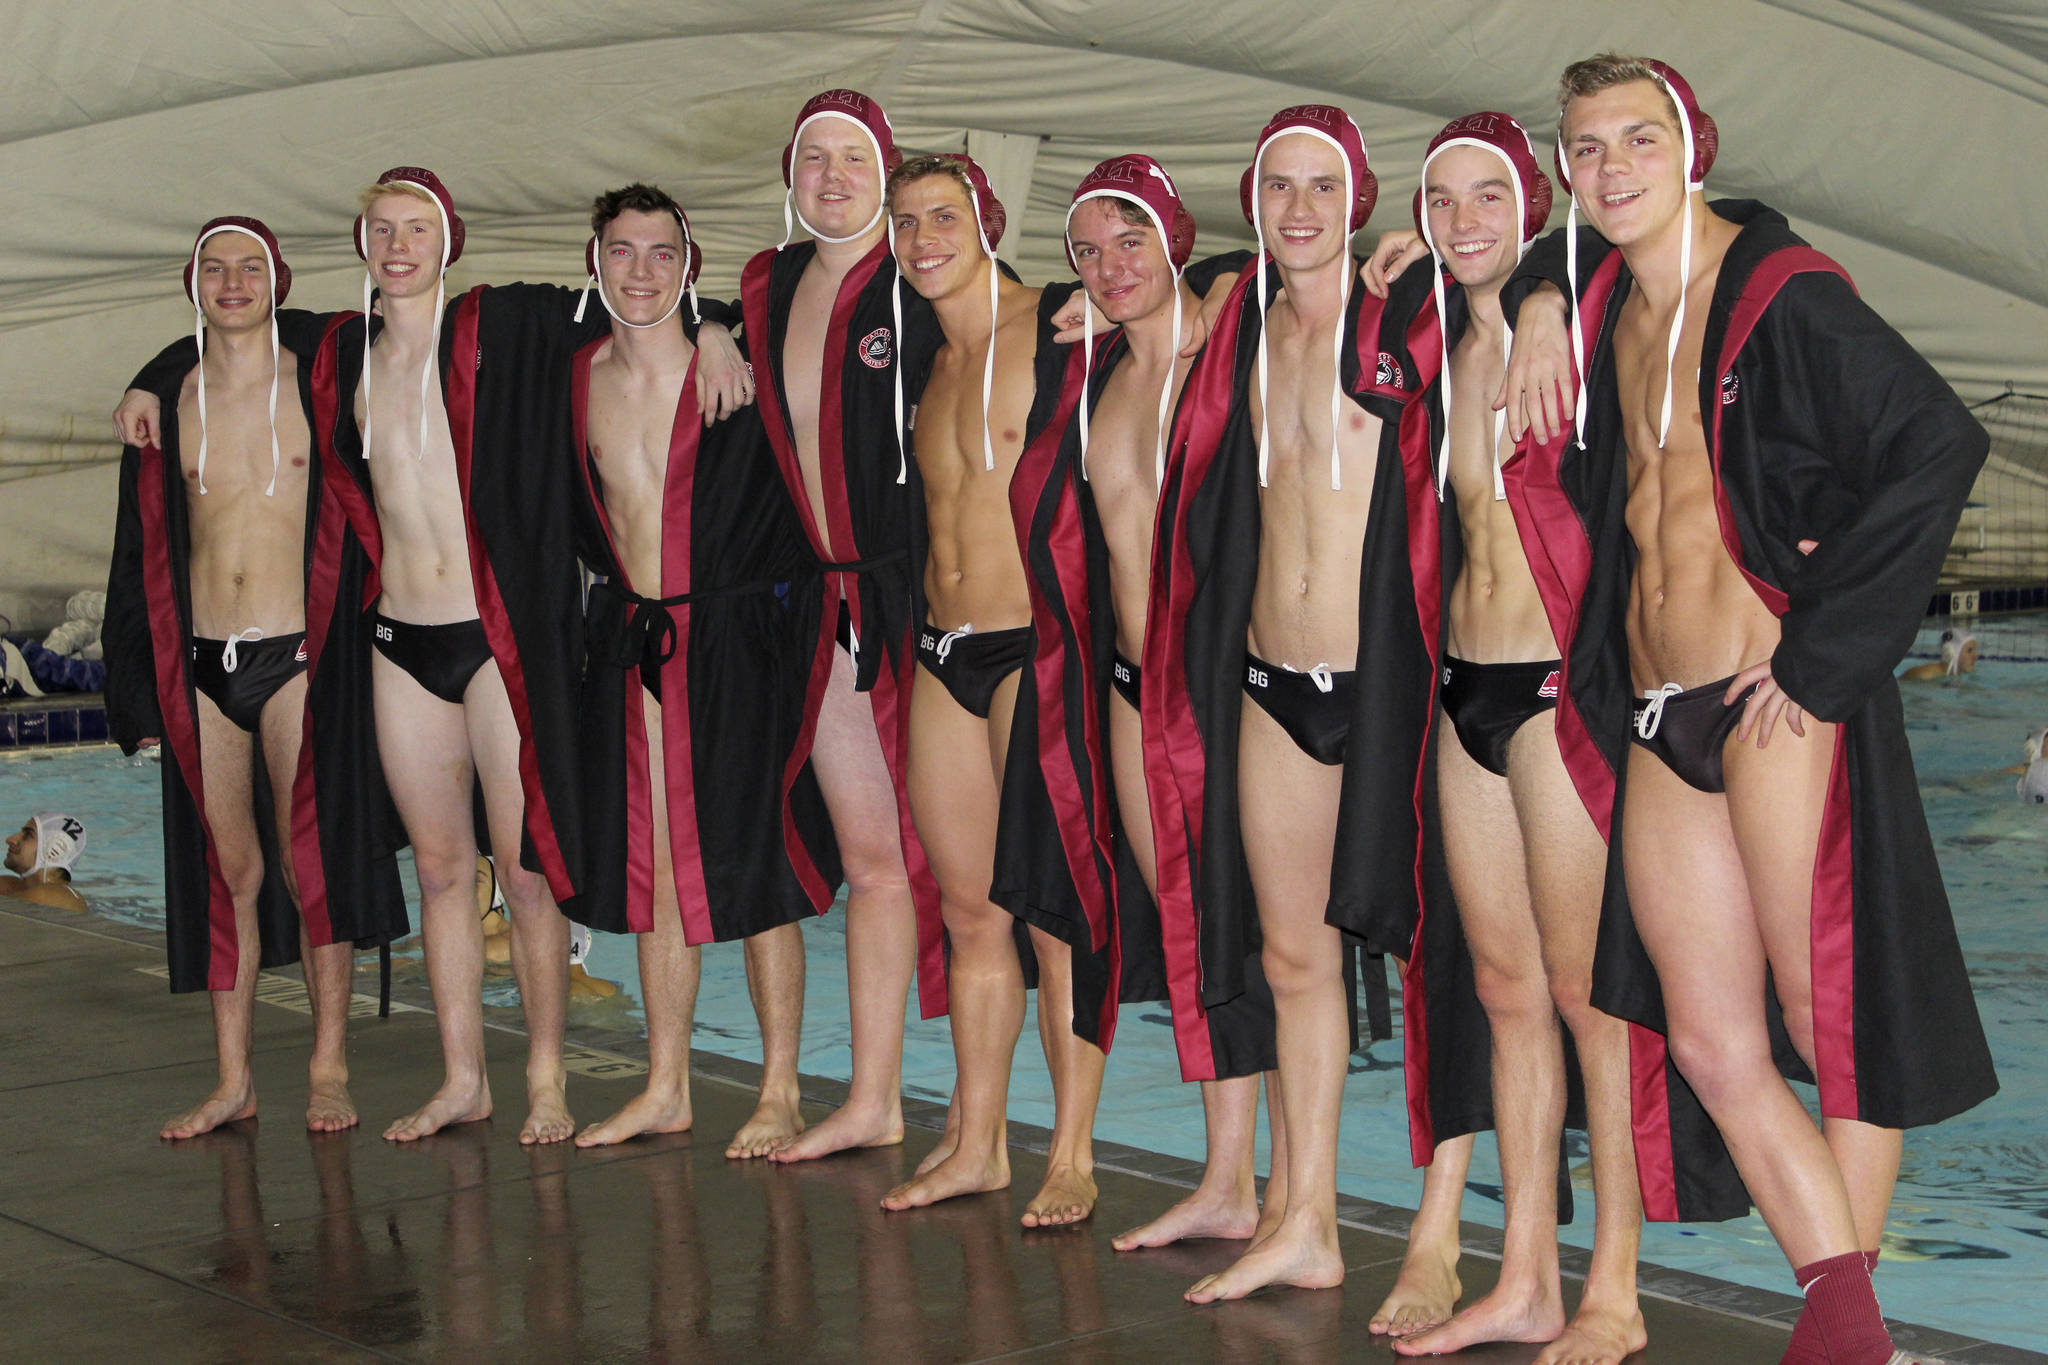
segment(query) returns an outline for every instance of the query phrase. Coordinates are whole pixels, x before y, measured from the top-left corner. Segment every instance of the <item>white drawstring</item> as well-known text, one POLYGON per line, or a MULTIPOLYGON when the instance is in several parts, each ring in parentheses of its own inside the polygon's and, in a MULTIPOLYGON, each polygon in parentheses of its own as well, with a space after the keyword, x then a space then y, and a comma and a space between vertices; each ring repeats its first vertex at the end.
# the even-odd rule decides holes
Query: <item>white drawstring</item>
POLYGON ((903 320, 901 291, 904 283, 900 263, 896 261, 892 249, 892 266, 895 271, 895 278, 891 288, 891 300, 894 344, 892 348, 892 366, 894 373, 894 410, 896 438, 899 449, 899 471, 895 481, 899 485, 905 484, 907 476, 907 444, 905 434, 905 405, 902 366, 903 343, 903 320))
MULTIPOLYGON (((989 301, 991 312, 991 330, 985 361, 982 389, 983 424, 982 430, 986 472, 994 472, 996 465, 990 428, 991 415, 989 411, 992 395, 995 360, 995 346, 999 320, 998 313, 998 271, 994 251, 983 236, 983 246, 988 252, 989 301)), ((979 207, 977 203, 977 218, 979 221, 979 207)))
POLYGON ((1257 349, 1260 407, 1259 470, 1261 488, 1268 486, 1270 439, 1268 404, 1269 373, 1266 314, 1269 305, 1266 292, 1266 251, 1258 188, 1258 168, 1271 141, 1288 134, 1301 133, 1323 140, 1337 150, 1345 171, 1344 229, 1347 246, 1344 274, 1340 291, 1340 309, 1333 336, 1333 360, 1335 365, 1331 398, 1331 488, 1341 492, 1341 403, 1343 395, 1342 364, 1344 338, 1352 273, 1347 245, 1354 231, 1350 225, 1350 215, 1356 196, 1349 159, 1341 144, 1332 136, 1310 128, 1289 127, 1259 148, 1252 169, 1252 216, 1259 254, 1256 283, 1259 293, 1261 320, 1257 349))
POLYGON ((224 672, 232 674, 238 669, 238 646, 242 643, 253 643, 264 638, 264 631, 257 627, 251 627, 230 636, 225 640, 222 655, 222 665, 224 672))
MULTIPOLYGON (((428 192, 426 197, 434 204, 441 219, 443 237, 430 343, 422 370, 416 461, 423 461, 428 441, 428 398, 430 385, 438 365, 439 337, 445 300, 445 275, 449 262, 453 226, 448 212, 438 196, 428 192)), ((364 415, 362 453, 365 460, 370 459, 373 415, 371 400, 371 378, 373 366, 370 354, 370 315, 375 285, 373 275, 366 272, 363 291, 363 314, 365 326, 365 349, 361 382, 364 400, 364 415)), ((368 256, 367 223, 358 226, 363 240, 359 243, 366 261, 368 256)))
POLYGON ((1637 736, 1644 741, 1652 740, 1659 730, 1665 705, 1669 698, 1683 691, 1682 685, 1671 681, 1656 689, 1645 689, 1643 696, 1648 704, 1642 712, 1635 717, 1634 726, 1637 736))
POLYGON ((952 647, 955 642, 973 633, 972 622, 964 624, 961 629, 944 632, 937 641, 934 650, 937 661, 943 665, 947 660, 952 647))
MULTIPOLYGON (((198 302, 198 262, 200 246, 211 236, 230 231, 254 235, 245 228, 228 223, 202 235, 195 244, 192 265, 195 314, 195 342, 200 352, 198 371, 198 399, 201 441, 195 474, 200 496, 207 494, 204 478, 208 449, 206 379, 204 358, 205 326, 204 313, 198 302)), ((272 460, 271 478, 265 490, 265 496, 273 496, 281 462, 276 426, 277 397, 280 375, 280 346, 277 319, 277 262, 267 243, 258 238, 269 262, 272 293, 270 326, 273 373, 269 402, 270 437, 272 460)))
MULTIPOLYGON (((1332 671, 1326 662, 1320 662, 1305 672, 1320 692, 1326 695, 1332 693, 1334 686, 1334 677, 1332 671)), ((1289 667, 1290 672, 1300 672, 1289 667)))

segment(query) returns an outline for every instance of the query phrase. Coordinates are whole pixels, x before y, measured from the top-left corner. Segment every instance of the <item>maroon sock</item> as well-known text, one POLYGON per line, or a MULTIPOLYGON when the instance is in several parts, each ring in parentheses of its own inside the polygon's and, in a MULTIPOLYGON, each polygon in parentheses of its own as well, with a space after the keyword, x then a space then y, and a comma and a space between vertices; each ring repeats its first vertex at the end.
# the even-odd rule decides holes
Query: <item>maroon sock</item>
MULTIPOLYGON (((1829 1365, 1830 1358, 1822 1341, 1816 1316, 1809 1306, 1796 1320, 1786 1353, 1781 1358, 1780 1365, 1829 1365)), ((1873 1250, 1865 1250, 1860 1254, 1867 1271, 1874 1273, 1880 1254, 1873 1250)))
POLYGON ((1797 1269, 1794 1276, 1806 1294, 1807 1304, 1795 1329, 1793 1349, 1807 1354, 1789 1354, 1783 1359, 1793 1365, 1887 1365, 1894 1351, 1872 1285, 1867 1253, 1857 1251, 1818 1261, 1797 1269), (1802 1341, 1800 1331, 1805 1328, 1809 1335, 1802 1341))

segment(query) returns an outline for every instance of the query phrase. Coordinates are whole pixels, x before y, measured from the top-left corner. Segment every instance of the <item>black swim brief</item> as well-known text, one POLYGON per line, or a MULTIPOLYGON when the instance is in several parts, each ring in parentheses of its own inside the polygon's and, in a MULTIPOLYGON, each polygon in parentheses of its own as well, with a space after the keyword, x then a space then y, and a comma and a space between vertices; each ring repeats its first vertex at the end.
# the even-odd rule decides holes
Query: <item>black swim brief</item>
POLYGON ((1464 748, 1474 761, 1496 775, 1506 776, 1509 744, 1522 725, 1537 715, 1556 707, 1561 677, 1559 660, 1478 664, 1445 655, 1440 701, 1464 748))
POLYGON ((493 657, 480 619, 437 625, 417 625, 378 615, 374 619, 374 642, 377 650, 412 677, 431 694, 451 704, 461 704, 470 679, 493 657))
POLYGON ((1722 700, 1732 676, 1682 692, 1675 683, 1647 692, 1632 702, 1632 740, 1656 756, 1678 777, 1702 792, 1724 793, 1723 752, 1725 742, 1740 722, 1750 693, 1725 706, 1722 700))
POLYGON ((1247 653, 1244 691, 1285 730, 1303 752, 1321 764, 1335 766, 1343 763, 1356 682, 1355 670, 1335 671, 1320 667, 1305 673, 1282 668, 1247 653))
POLYGON ((973 632, 971 625, 959 631, 943 631, 927 623, 917 631, 917 653, 920 664, 945 686, 958 704, 977 717, 987 719, 995 691, 1005 677, 1023 667, 1032 657, 1034 631, 1029 626, 989 632, 973 632))
POLYGON ((245 732, 256 733, 264 706, 275 693, 308 666, 304 632, 295 633, 269 638, 240 634, 227 640, 194 637, 191 643, 191 674, 194 687, 213 701, 227 719, 245 732))
POLYGON ((1119 652, 1114 655, 1111 679, 1114 688, 1135 710, 1140 708, 1141 669, 1139 665, 1129 660, 1119 652))

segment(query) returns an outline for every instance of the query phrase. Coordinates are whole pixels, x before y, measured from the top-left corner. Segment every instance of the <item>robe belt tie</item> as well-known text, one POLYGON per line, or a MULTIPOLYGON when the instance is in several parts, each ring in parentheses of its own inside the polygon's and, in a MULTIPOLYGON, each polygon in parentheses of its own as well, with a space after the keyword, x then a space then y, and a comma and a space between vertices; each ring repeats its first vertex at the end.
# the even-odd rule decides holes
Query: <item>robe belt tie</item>
POLYGON ((785 585, 775 580, 755 580, 657 598, 642 596, 612 581, 599 583, 592 586, 593 606, 602 595, 616 599, 619 623, 606 654, 609 662, 623 669, 647 664, 664 665, 675 656, 679 634, 670 608, 777 591, 785 585))

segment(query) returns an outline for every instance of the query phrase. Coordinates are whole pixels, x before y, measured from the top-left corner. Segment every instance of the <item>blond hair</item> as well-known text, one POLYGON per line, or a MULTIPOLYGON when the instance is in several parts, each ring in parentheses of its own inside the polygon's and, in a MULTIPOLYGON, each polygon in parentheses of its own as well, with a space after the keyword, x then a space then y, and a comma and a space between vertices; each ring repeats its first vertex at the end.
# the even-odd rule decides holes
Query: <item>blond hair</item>
POLYGON ((370 185, 360 190, 357 196, 359 213, 366 214, 379 199, 393 195, 411 195, 432 206, 438 207, 438 200, 423 186, 407 180, 393 180, 370 185))

